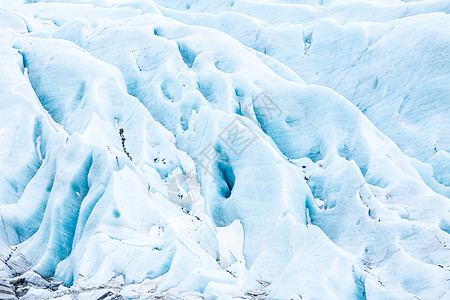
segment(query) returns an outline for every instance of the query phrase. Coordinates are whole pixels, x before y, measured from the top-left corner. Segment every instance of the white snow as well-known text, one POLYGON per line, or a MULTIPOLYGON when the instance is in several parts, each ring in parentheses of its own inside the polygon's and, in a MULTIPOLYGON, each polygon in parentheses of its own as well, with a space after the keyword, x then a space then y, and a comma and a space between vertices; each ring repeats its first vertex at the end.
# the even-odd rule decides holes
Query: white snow
POLYGON ((10 278, 18 296, 30 299, 121 296, 131 299, 153 296, 204 299, 263 298, 280 299, 447 299, 450 288, 450 55, 450 2, 446 0, 401 1, 373 0, 268 0, 262 1, 240 0, 215 1, 205 0, 50 0, 46 1, 0 1, 0 251, 0 278, 10 278))

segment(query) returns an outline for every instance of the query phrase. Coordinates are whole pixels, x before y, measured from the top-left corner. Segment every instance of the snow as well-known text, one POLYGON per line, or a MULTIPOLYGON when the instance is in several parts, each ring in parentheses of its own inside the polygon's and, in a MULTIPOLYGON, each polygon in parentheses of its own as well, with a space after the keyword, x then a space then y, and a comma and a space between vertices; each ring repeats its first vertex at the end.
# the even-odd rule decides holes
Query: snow
MULTIPOLYGON (((450 6, 447 0, 411 1, 363 0, 345 1, 243 0, 221 1, 98 0, 48 1, 0 1, 0 142, 0 275, 19 297, 27 299, 123 297, 134 300, 150 296, 198 299, 266 298, 270 299, 445 299, 450 289, 450 181, 449 20, 450 6)), ((0 298, 11 297, 0 290, 0 298)))

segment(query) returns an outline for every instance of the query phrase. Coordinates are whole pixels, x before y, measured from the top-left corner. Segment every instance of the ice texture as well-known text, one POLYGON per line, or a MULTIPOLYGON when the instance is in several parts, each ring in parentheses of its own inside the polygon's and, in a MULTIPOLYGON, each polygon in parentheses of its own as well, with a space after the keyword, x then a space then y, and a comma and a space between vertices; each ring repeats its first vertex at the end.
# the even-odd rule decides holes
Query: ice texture
POLYGON ((188 299, 444 299, 450 298, 450 4, 448 0, 401 1, 397 0, 224 0, 88 0, 0 1, 0 298, 130 299, 158 297, 188 299))

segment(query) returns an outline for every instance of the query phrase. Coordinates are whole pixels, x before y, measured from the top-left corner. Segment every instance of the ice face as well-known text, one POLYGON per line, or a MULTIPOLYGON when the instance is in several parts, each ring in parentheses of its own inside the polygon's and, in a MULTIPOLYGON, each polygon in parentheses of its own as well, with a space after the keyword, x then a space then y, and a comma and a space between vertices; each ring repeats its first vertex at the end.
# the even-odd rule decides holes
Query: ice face
POLYGON ((2 101, 0 108, 0 278, 14 277, 15 295, 42 298, 111 288, 125 298, 145 298, 148 294, 211 299, 237 297, 265 297, 275 299, 436 299, 448 297, 449 283, 450 209, 450 163, 449 38, 448 1, 253 1, 120 1, 0 2, 0 93, 2 101), (63 282, 68 288, 61 286, 56 293, 41 289, 63 282), (18 282, 28 282, 32 289, 18 289, 18 282))

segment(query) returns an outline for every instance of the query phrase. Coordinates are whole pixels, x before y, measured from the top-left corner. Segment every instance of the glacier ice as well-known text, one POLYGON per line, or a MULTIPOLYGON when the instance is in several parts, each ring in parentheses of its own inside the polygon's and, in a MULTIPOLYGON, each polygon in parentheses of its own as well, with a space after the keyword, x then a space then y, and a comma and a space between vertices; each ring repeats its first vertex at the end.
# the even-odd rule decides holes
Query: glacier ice
POLYGON ((38 1, 4 0, 0 2, 0 218, 0 298, 48 299, 60 297, 67 299, 141 298, 224 299, 445 299, 450 297, 450 134, 450 42, 450 3, 445 0, 402 1, 372 0, 263 0, 192 1, 188 0, 58 0, 38 1))

